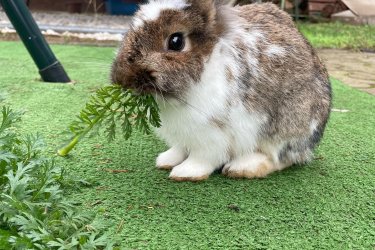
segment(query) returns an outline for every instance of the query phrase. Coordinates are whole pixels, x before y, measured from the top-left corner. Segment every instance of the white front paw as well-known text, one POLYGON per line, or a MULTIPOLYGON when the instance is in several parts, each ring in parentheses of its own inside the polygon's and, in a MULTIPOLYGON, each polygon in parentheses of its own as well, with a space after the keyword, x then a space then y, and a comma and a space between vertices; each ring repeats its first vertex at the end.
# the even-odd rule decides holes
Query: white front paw
POLYGON ((179 164, 185 160, 187 156, 185 152, 177 147, 173 147, 168 150, 160 154, 159 155, 156 160, 156 164, 157 168, 161 169, 165 169, 167 170, 171 169, 179 164))
POLYGON ((194 161, 187 159, 182 163, 178 166, 174 167, 169 176, 169 178, 170 178, 176 181, 199 181, 207 179, 211 173, 215 170, 215 168, 206 163, 202 163, 194 161))

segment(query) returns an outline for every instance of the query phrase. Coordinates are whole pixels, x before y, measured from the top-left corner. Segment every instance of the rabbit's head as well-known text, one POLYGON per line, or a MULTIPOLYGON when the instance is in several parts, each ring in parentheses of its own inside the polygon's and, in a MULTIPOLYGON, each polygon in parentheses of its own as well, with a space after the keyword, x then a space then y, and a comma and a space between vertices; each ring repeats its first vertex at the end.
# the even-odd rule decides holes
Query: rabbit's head
POLYGON ((205 61, 208 59, 224 28, 224 25, 217 16, 217 9, 224 4, 232 4, 232 1, 196 0, 154 0, 145 5, 142 5, 134 17, 130 29, 125 36, 113 63, 111 77, 113 82, 121 85, 125 88, 132 88, 140 92, 145 92, 170 96, 176 96, 180 95, 193 84, 199 81, 201 75, 204 70, 205 61))

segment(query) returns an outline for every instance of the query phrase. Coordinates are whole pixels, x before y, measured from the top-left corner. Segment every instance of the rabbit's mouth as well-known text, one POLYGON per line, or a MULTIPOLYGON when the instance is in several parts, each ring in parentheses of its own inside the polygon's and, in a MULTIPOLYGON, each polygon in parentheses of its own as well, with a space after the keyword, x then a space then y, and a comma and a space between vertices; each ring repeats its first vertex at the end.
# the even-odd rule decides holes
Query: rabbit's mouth
MULTIPOLYGON (((140 94, 146 94, 159 95, 165 98, 169 97, 173 97, 179 93, 178 89, 175 88, 177 82, 175 78, 171 79, 163 72, 146 67, 142 67, 136 64, 121 63, 121 61, 115 60, 112 66, 112 69, 110 77, 113 84, 117 84, 121 86, 125 89, 131 89, 140 94)), ((183 86, 181 83, 179 86, 183 86)))
POLYGON ((134 88, 135 91, 140 93, 141 94, 153 94, 157 92, 157 88, 154 86, 152 82, 147 82, 149 83, 145 83, 139 86, 135 87, 134 88))
POLYGON ((134 67, 120 67, 115 63, 112 68, 111 77, 111 83, 121 85, 125 89, 132 89, 141 94, 146 93, 156 93, 158 90, 157 84, 157 80, 155 76, 155 72, 147 69, 138 68, 134 67))

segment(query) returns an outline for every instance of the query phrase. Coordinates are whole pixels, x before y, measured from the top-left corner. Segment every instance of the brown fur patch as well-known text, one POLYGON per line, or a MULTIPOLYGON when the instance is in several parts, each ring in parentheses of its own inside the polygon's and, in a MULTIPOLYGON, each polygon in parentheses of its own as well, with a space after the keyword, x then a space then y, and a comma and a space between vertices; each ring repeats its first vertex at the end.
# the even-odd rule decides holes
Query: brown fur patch
POLYGON ((234 75, 232 71, 229 66, 226 66, 225 71, 225 73, 227 81, 228 82, 230 83, 231 82, 234 80, 234 75))
POLYGON ((260 164, 255 171, 244 171, 244 177, 247 178, 261 178, 265 177, 272 172, 273 172, 276 170, 270 162, 264 162, 260 164))
POLYGON ((144 25, 131 30, 127 33, 121 46, 117 57, 113 64, 111 77, 113 82, 121 84, 125 88, 133 88, 141 91, 152 92, 160 92, 164 95, 182 96, 185 90, 193 83, 199 81, 204 68, 204 61, 211 53, 220 36, 223 31, 224 27, 216 15, 216 9, 211 1, 202 1, 190 0, 191 5, 182 10, 162 10, 157 20, 145 21, 144 25), (182 52, 168 51, 166 47, 166 42, 171 35, 178 32, 184 33, 189 41, 190 49, 182 52), (148 84, 147 88, 143 87, 148 84))
POLYGON ((271 162, 267 160, 258 165, 256 169, 252 171, 245 169, 241 169, 241 171, 237 171, 229 169, 222 173, 225 175, 232 178, 246 178, 250 179, 257 178, 263 178, 267 176, 269 174, 277 170, 271 162))
POLYGON ((192 182, 197 182, 202 181, 208 179, 209 175, 203 175, 205 176, 195 177, 173 177, 175 176, 169 177, 169 178, 175 181, 179 182, 183 182, 187 181, 192 182))
POLYGON ((227 149, 227 154, 229 159, 231 160, 235 157, 235 153, 233 148, 231 147, 233 146, 229 146, 227 149))
POLYGON ((218 118, 214 117, 213 116, 210 120, 210 124, 211 123, 215 126, 221 129, 224 129, 226 125, 226 123, 222 120, 218 118))
POLYGON ((164 166, 157 166, 157 169, 164 170, 172 170, 174 166, 170 166, 166 165, 164 166))
MULTIPOLYGON (((251 74, 251 70, 246 64, 242 64, 246 71, 239 79, 243 91, 242 102, 249 111, 256 111, 267 114, 269 122, 263 127, 262 136, 270 140, 278 139, 285 140, 296 137, 299 142, 310 136, 309 126, 312 119, 318 121, 319 136, 314 137, 314 142, 306 146, 312 150, 319 140, 322 134, 329 115, 331 95, 330 85, 327 72, 311 46, 296 28, 289 15, 282 11, 272 4, 253 4, 248 6, 236 7, 240 14, 239 15, 249 23, 249 32, 255 31, 260 32, 265 37, 256 44, 254 56, 258 61, 259 73, 256 77, 251 74), (269 45, 281 47, 285 53, 278 55, 271 56, 265 53, 269 45)), ((307 148, 302 146, 299 152, 297 148, 294 152, 303 154, 307 148)), ((237 42, 237 51, 242 52, 241 44, 237 42)))

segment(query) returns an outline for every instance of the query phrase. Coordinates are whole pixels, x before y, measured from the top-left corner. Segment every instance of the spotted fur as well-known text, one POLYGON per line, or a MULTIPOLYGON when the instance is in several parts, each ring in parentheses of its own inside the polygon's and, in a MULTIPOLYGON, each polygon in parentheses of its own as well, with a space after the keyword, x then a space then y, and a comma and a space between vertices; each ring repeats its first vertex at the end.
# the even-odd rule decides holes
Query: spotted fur
POLYGON ((162 127, 156 132, 172 147, 157 158, 157 167, 171 170, 170 178, 178 181, 187 180, 195 181, 205 179, 215 170, 224 166, 222 173, 232 177, 258 178, 297 163, 305 163, 311 159, 313 150, 322 137, 329 115, 331 103, 331 90, 327 72, 314 50, 298 31, 289 16, 272 4, 256 4, 231 7, 234 1, 194 0, 155 0, 142 7, 136 15, 131 29, 126 35, 113 64, 112 81, 142 92, 153 93, 161 109, 162 127), (186 39, 186 48, 181 52, 167 51, 166 42, 170 35, 177 32, 183 33, 186 39))

